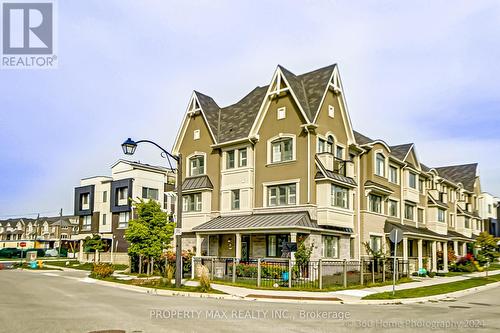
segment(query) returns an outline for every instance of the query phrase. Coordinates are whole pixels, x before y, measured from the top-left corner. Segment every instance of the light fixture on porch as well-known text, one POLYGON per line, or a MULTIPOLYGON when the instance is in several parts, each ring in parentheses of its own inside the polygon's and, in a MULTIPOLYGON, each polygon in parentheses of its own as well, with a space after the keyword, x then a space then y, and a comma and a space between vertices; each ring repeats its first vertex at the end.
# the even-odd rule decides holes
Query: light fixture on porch
POLYGON ((232 242, 232 238, 228 238, 228 249, 231 250, 232 250, 233 246, 232 242))

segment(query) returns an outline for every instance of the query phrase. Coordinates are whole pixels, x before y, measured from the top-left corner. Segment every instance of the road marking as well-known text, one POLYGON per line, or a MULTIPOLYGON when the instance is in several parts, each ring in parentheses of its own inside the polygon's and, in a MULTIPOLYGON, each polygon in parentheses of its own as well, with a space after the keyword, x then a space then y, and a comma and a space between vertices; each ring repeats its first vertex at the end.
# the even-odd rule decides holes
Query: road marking
POLYGON ((57 276, 55 277, 59 276, 60 276, 60 275, 52 273, 42 273, 43 275, 48 276, 57 276))

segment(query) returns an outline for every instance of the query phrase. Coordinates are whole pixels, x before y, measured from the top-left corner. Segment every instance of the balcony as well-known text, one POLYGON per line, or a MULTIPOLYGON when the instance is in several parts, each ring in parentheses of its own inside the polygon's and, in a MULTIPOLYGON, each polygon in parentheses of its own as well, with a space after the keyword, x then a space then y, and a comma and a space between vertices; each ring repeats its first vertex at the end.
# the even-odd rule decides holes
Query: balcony
POLYGON ((347 160, 343 160, 336 157, 331 153, 328 152, 316 153, 318 158, 321 162, 327 171, 332 171, 332 172, 343 176, 348 177, 354 178, 354 162, 347 160))

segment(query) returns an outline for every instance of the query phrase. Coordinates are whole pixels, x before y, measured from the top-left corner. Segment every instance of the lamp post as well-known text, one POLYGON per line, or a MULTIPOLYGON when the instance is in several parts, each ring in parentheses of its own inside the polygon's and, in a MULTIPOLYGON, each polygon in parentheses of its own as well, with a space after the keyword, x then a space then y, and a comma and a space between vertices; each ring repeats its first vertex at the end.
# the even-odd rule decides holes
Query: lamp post
MULTIPOLYGON (((143 140, 135 141, 129 138, 122 144, 123 153, 127 155, 133 155, 139 143, 148 143, 152 144, 161 150, 166 156, 170 164, 169 156, 177 162, 177 211, 176 228, 174 229, 174 233, 176 244, 176 263, 175 284, 177 288, 181 288, 182 272, 183 269, 182 264, 182 234, 181 230, 182 226, 182 156, 180 153, 176 156, 173 155, 159 145, 152 141, 148 140, 143 140)), ((172 169, 171 164, 170 167, 172 169)))

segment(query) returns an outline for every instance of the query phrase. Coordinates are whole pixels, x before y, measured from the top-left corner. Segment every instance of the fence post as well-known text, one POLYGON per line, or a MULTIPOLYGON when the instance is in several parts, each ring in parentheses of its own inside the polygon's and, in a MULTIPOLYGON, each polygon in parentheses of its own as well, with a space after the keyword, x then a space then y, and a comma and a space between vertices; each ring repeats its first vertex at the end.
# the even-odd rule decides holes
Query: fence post
MULTIPOLYGON (((191 279, 194 279, 195 277, 195 259, 194 255, 191 259, 191 279)), ((166 259, 165 271, 166 273, 167 264, 168 266, 168 262, 166 259)))
POLYGON ((214 271, 215 259, 213 258, 211 258, 211 280, 215 279, 214 278, 214 271))
POLYGON ((362 257, 360 260, 360 285, 364 285, 364 260, 362 257))
POLYGON ((343 261, 343 287, 346 288, 347 288, 347 262, 345 258, 343 261))
POLYGON ((232 269, 232 282, 235 283, 236 281, 236 262, 237 258, 233 258, 232 269))
POLYGON ((288 287, 291 288, 292 286, 292 261, 290 257, 289 262, 289 266, 288 283, 288 287))
POLYGON ((385 264, 385 259, 381 261, 383 262, 382 263, 383 267, 382 266, 383 274, 383 282, 385 282, 386 278, 385 266, 386 262, 385 264))
POLYGON ((375 265, 376 259, 373 259, 372 261, 372 265, 371 269, 372 273, 372 282, 374 285, 375 281, 375 265))
POLYGON ((257 286, 260 287, 261 285, 261 258, 258 258, 257 263, 257 286))
POLYGON ((319 282, 319 289, 322 289, 323 285, 322 273, 323 267, 322 263, 322 259, 320 258, 318 262, 318 266, 319 282))

